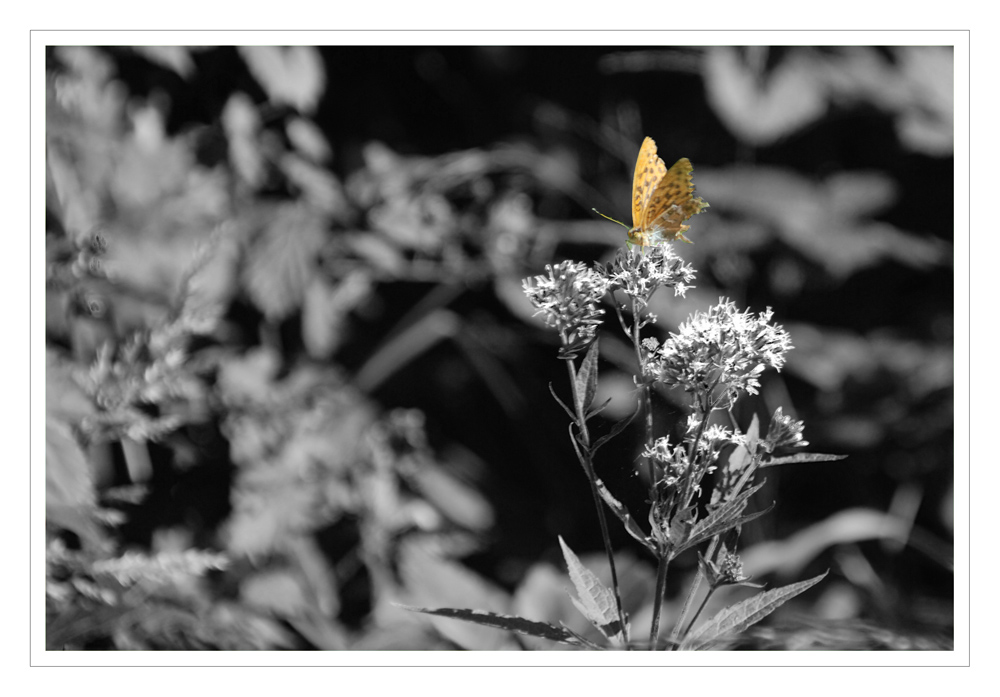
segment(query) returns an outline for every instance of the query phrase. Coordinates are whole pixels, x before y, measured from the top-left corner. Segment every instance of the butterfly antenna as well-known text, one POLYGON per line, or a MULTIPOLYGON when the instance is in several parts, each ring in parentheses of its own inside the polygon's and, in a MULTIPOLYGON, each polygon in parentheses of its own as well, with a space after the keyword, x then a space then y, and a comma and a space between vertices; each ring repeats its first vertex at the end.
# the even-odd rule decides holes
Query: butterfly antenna
POLYGON ((592 208, 593 211, 599 215, 628 229, 632 229, 630 227, 622 222, 601 213, 595 208, 592 208))

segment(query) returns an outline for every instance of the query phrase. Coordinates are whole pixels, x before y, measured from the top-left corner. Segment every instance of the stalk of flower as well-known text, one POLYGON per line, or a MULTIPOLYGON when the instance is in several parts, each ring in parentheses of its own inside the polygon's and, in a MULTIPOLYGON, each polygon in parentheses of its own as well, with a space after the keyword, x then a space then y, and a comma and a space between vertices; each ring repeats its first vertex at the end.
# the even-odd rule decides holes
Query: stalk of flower
POLYGON ((621 599, 616 567, 604 510, 598 488, 598 481, 593 464, 593 453, 587 420, 596 413, 590 409, 597 382, 597 354, 596 331, 602 322, 604 310, 598 306, 607 290, 607 282, 603 275, 579 262, 565 261, 555 266, 546 266, 547 274, 524 280, 523 286, 528 299, 549 325, 559 332, 561 343, 559 356, 565 360, 573 396, 573 409, 562 405, 574 420, 576 433, 571 442, 588 479, 597 513, 610 570, 621 635, 627 644, 628 638, 628 625, 621 599), (573 360, 580 352, 590 347, 578 373, 573 360))

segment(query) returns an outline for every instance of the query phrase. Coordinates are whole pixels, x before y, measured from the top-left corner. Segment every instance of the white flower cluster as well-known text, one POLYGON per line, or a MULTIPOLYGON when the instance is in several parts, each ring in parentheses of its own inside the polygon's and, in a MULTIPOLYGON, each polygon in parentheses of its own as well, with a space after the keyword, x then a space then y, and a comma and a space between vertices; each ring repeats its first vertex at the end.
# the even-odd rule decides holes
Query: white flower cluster
POLYGON ((564 261, 554 266, 546 265, 546 275, 538 275, 523 281, 524 291, 537 312, 543 314, 546 324, 557 329, 563 342, 562 357, 571 357, 589 344, 596 334, 597 327, 601 324, 604 311, 599 305, 609 285, 603 275, 579 262, 564 261))
POLYGON ((723 409, 732 406, 741 391, 756 394, 760 385, 759 376, 768 367, 780 370, 791 347, 790 337, 781 326, 770 324, 772 312, 770 308, 756 316, 750 311, 740 312, 731 301, 721 298, 719 304, 693 315, 655 351, 648 354, 643 371, 668 385, 678 385, 698 398, 700 404, 710 409, 723 409))
POLYGON ((646 253, 628 249, 620 249, 613 260, 605 270, 611 291, 621 290, 630 297, 645 305, 659 287, 673 287, 675 296, 683 296, 695 277, 695 270, 675 253, 670 245, 651 247, 646 253))

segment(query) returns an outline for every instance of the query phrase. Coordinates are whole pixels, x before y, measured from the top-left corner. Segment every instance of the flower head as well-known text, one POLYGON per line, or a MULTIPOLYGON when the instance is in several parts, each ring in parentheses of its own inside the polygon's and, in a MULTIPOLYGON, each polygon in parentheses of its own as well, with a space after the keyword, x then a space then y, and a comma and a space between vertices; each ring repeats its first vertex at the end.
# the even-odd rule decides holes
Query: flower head
POLYGON ((564 261, 554 266, 546 265, 546 275, 538 275, 523 281, 524 292, 538 313, 543 314, 546 324, 558 329, 563 345, 559 355, 563 358, 572 358, 592 342, 605 311, 598 306, 607 289, 608 283, 604 276, 580 262, 564 261))
POLYGON ((694 278, 695 270, 678 256, 669 245, 650 247, 645 253, 630 249, 619 249, 613 261, 603 270, 608 280, 610 291, 621 290, 644 305, 660 286, 673 287, 675 295, 683 296, 694 278))
POLYGON ((808 441, 804 440, 802 434, 804 423, 793 419, 789 416, 783 415, 782 407, 779 406, 774 412, 766 438, 761 441, 761 445, 769 454, 780 448, 787 447, 803 447, 808 446, 808 441))
POLYGON ((780 326, 771 324, 772 312, 770 308, 755 316, 751 311, 739 312, 733 302, 721 298, 719 304, 693 315, 654 352, 650 353, 644 365, 644 372, 669 385, 678 385, 699 398, 709 409, 724 409, 732 405, 742 390, 755 395, 760 385, 759 376, 768 367, 780 370, 784 363, 784 354, 791 349, 790 336, 780 326))
POLYGON ((660 482, 660 486, 674 487, 689 468, 689 463, 686 448, 681 444, 671 446, 668 437, 659 437, 651 446, 647 445, 642 456, 653 460, 663 472, 660 482))

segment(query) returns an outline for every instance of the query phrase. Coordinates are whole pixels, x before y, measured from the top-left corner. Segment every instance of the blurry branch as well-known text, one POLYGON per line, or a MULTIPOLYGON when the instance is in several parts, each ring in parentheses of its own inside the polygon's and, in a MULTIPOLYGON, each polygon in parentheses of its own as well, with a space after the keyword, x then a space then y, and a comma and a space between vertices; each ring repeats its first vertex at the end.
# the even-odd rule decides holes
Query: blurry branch
POLYGON ((953 570, 953 552, 951 546, 927 532, 911 527, 908 522, 895 516, 872 509, 854 508, 835 513, 826 519, 803 530, 782 541, 759 543, 743 551, 744 565, 748 573, 756 577, 776 572, 786 577, 797 577, 807 565, 828 548, 867 540, 892 540, 904 543, 921 552, 948 570, 953 570))

